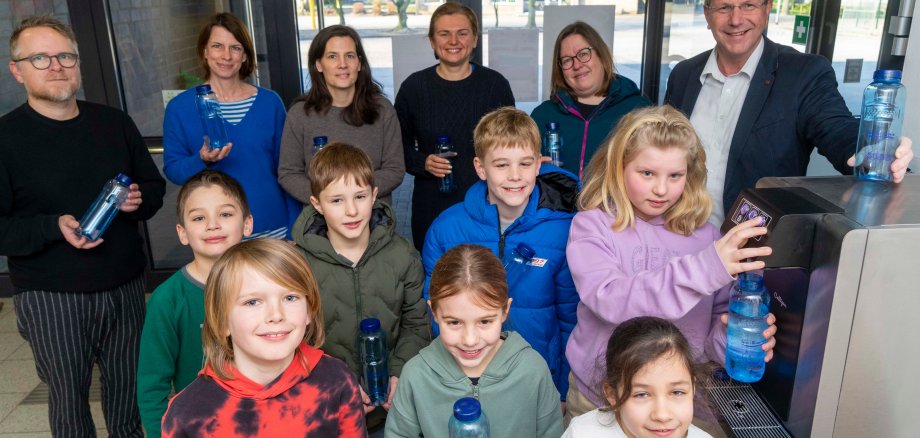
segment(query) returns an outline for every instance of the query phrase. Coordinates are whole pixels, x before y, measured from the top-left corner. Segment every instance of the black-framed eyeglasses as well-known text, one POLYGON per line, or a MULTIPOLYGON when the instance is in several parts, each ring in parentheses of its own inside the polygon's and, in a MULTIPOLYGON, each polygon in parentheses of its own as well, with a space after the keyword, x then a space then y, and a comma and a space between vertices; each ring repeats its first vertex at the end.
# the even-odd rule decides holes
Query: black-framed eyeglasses
POLYGON ((592 58, 593 47, 587 47, 580 50, 573 56, 564 56, 559 58, 558 63, 560 67, 564 70, 571 69, 574 65, 574 60, 577 59, 581 63, 588 63, 592 58))
POLYGON ((56 58, 61 67, 66 68, 73 68, 77 63, 79 58, 79 54, 63 52, 56 55, 52 55, 41 53, 18 59, 13 59, 13 62, 18 62, 28 60, 35 69, 40 70, 44 70, 50 68, 52 64, 52 58, 56 58))
POLYGON ((733 10, 737 8, 744 14, 749 14, 754 12, 766 5, 767 1, 765 0, 759 4, 748 2, 736 5, 730 4, 724 4, 720 6, 706 6, 707 9, 716 13, 726 16, 732 14, 733 10))

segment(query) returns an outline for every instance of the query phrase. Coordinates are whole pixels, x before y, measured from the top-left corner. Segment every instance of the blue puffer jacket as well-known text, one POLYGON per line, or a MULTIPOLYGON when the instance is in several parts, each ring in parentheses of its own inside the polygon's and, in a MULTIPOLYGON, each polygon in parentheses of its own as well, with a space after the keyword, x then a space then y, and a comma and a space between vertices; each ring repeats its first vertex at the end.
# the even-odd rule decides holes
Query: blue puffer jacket
POLYGON ((576 323, 576 306, 579 301, 566 259, 565 250, 571 221, 575 214, 579 182, 573 174, 549 164, 543 164, 534 189, 524 213, 501 234, 497 207, 487 200, 487 186, 485 181, 478 181, 467 191, 464 202, 453 205, 439 216, 428 230, 422 256, 426 277, 424 296, 428 299, 428 285, 434 265, 443 253, 455 246, 466 243, 486 246, 501 259, 522 241, 536 250, 535 259, 545 259, 546 263, 541 268, 537 262, 524 282, 509 285, 512 304, 506 328, 518 331, 547 362, 556 386, 564 401, 568 386, 569 366, 565 358, 565 345, 576 323))

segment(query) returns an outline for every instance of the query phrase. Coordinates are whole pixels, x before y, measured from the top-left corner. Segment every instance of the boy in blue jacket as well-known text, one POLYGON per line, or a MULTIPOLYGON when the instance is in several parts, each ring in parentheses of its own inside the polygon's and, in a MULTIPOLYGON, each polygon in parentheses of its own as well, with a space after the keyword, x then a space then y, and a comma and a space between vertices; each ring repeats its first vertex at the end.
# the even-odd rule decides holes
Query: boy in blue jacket
POLYGON ((442 254, 457 245, 467 243, 488 247, 507 264, 512 250, 523 242, 536 252, 529 263, 527 276, 509 279, 510 296, 514 301, 506 326, 520 333, 547 362, 563 401, 568 388, 569 366, 565 358, 565 345, 576 322, 576 306, 579 300, 566 260, 565 250, 571 221, 575 214, 579 182, 573 174, 549 164, 541 164, 539 130, 533 120, 525 113, 512 107, 504 107, 489 113, 480 120, 474 131, 474 167, 480 180, 468 190, 463 201, 444 211, 434 222, 427 232, 422 257, 426 275, 424 295, 428 300, 428 282, 435 264, 442 254))

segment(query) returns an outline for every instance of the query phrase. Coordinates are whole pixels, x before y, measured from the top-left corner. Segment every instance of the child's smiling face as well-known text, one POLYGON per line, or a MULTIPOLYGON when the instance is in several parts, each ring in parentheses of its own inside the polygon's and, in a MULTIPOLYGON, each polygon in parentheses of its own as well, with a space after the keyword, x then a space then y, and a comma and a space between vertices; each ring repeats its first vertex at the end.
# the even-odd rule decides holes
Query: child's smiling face
POLYGON ((479 378, 501 345, 501 326, 507 317, 511 299, 504 308, 489 308, 471 299, 473 292, 462 292, 438 301, 437 309, 433 312, 436 320, 440 327, 440 340, 467 376, 479 378))
MULTIPOLYGON (((693 418, 693 405, 694 391, 691 373, 683 359, 678 354, 668 354, 648 363, 633 376, 631 392, 623 395, 626 399, 617 411, 618 423, 629 438, 685 438, 693 418)), ((608 390, 608 400, 614 407, 616 400, 610 396, 608 390)))

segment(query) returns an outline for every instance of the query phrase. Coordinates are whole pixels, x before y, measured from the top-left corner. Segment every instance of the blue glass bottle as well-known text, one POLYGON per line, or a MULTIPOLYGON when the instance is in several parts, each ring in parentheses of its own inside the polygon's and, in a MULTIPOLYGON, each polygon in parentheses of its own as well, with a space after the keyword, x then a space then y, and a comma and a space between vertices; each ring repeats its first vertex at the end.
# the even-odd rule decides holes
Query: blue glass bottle
POLYGON ((466 397, 456 401, 453 408, 453 414, 449 420, 448 429, 450 438, 490 438, 490 427, 488 419, 482 410, 478 400, 471 397, 466 397))
POLYGON ((874 74, 873 81, 865 88, 859 134, 857 144, 855 172, 858 178, 866 180, 891 181, 892 177, 890 169, 902 130, 903 113, 907 91, 901 83, 901 70, 877 70, 874 74))
POLYGON ((95 241, 103 234, 117 214, 121 206, 125 201, 130 191, 129 187, 133 182, 129 176, 119 173, 114 179, 107 181, 99 195, 90 207, 84 214, 79 222, 80 224, 76 231, 80 235, 85 236, 88 240, 95 241))
POLYGON ((759 274, 747 272, 738 274, 738 278, 731 291, 730 297, 725 368, 731 378, 739 382, 750 383, 758 381, 762 378, 765 368, 765 361, 766 352, 761 348, 766 341, 762 333, 768 326, 766 319, 769 312, 769 295, 763 283, 763 277, 759 274))
POLYGON ((327 136, 317 136, 313 138, 313 155, 315 155, 324 147, 325 147, 328 142, 327 136))
MULTIPOLYGON (((450 142, 450 137, 446 135, 437 136, 437 143, 435 147, 436 153, 439 157, 448 159, 451 163, 451 167, 455 164, 455 160, 458 154, 453 148, 450 142)), ((454 177, 453 173, 449 173, 439 182, 439 191, 443 193, 452 193, 456 191, 456 186, 454 182, 454 177)))
POLYGON ((388 395, 389 378, 387 360, 387 346, 385 336, 380 327, 380 321, 376 318, 365 318, 360 323, 360 330, 358 336, 358 350, 362 368, 362 378, 365 389, 373 404, 378 406, 382 405, 387 401, 388 395))
POLYGON ((563 146, 563 139, 559 130, 559 123, 555 122, 549 122, 545 124, 546 131, 544 138, 544 148, 543 155, 550 157, 552 164, 562 168, 563 163, 561 159, 561 155, 563 146))
POLYGON ((531 263, 533 258, 536 254, 534 249, 525 243, 521 242, 514 248, 506 254, 504 262, 506 277, 509 287, 513 287, 512 285, 517 284, 521 279, 529 274, 531 267, 531 263))
POLYGON ((220 148, 227 144, 229 140, 219 103, 215 94, 212 90, 210 85, 204 84, 196 87, 196 102, 204 133, 207 137, 208 144, 211 149, 220 148))

